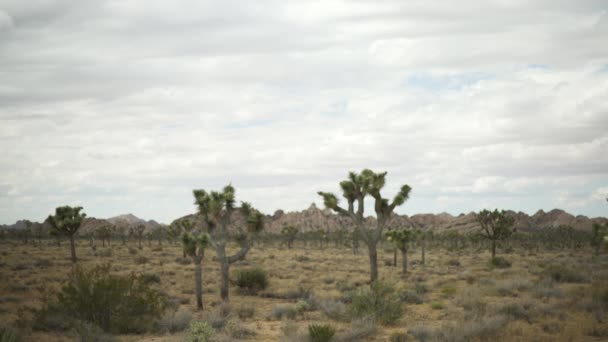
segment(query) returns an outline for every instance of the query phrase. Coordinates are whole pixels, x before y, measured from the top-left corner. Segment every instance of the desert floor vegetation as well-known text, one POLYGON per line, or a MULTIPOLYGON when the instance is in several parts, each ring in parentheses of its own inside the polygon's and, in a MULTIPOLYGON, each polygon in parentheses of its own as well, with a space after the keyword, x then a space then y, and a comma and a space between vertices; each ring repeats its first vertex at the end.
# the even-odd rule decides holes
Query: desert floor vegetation
MULTIPOLYGON (((608 255, 594 256, 591 248, 530 252, 519 247, 499 253, 512 264, 506 268, 492 267, 489 251, 449 250, 441 248, 427 248, 425 265, 420 264, 419 248, 408 249, 408 273, 403 276, 400 265, 379 262, 380 289, 376 292, 370 287, 368 257, 364 252, 354 256, 349 246, 320 248, 301 244, 296 240, 291 248, 281 244, 278 237, 276 241, 257 242, 245 259, 234 264, 230 273, 231 298, 229 303, 222 303, 220 293, 221 273, 211 253, 202 261, 205 309, 198 312, 193 281, 194 263, 183 261, 181 245, 145 246, 135 254, 130 253, 136 242, 125 245, 114 242, 109 247, 92 249, 85 239, 75 241, 79 267, 86 268, 109 264, 111 273, 125 276, 134 273, 142 276, 143 281, 160 294, 165 304, 164 312, 142 332, 127 334, 106 332, 87 322, 80 322, 60 332, 36 320, 36 313, 61 289, 73 268, 72 262, 64 247, 58 247, 50 240, 35 248, 10 240, 0 241, 0 319, 3 336, 26 341, 55 341, 88 340, 94 336, 98 340, 138 341, 142 340, 169 341, 198 340, 206 340, 308 341, 315 340, 349 341, 381 341, 398 340, 425 341, 472 341, 493 339, 503 341, 599 341, 608 339, 608 255), (238 287, 244 273, 254 269, 266 274, 266 281, 254 291, 244 291, 238 287), (378 304, 379 313, 361 308, 378 304)), ((394 246, 387 242, 379 246, 379 260, 392 260, 394 246)), ((237 244, 229 248, 236 252, 237 244)))

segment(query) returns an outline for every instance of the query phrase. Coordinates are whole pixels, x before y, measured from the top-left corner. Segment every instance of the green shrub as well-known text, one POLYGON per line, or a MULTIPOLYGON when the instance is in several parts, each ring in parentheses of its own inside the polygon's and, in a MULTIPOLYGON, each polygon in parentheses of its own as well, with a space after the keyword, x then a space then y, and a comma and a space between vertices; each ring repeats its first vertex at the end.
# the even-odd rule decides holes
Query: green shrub
POLYGON ((260 268, 253 268, 247 269, 237 270, 235 276, 235 283, 241 293, 246 294, 256 294, 260 291, 265 289, 268 285, 268 277, 266 271, 260 268))
POLYGON ((434 302, 432 303, 431 304, 431 308, 434 310, 441 310, 445 308, 445 305, 443 303, 439 302, 434 302))
POLYGON ((378 321, 384 324, 389 324, 393 323, 403 316, 403 308, 399 297, 393 286, 380 281, 373 282, 371 289, 367 287, 357 289, 352 298, 352 302, 350 307, 352 313, 355 317, 372 316, 378 321))
POLYGON ((490 267, 495 268, 507 268, 511 267, 511 262, 510 262, 506 259, 503 257, 495 257, 491 259, 489 263, 490 267))
POLYGON ((87 269, 77 267, 71 272, 66 283, 58 294, 56 301, 46 303, 41 310, 36 313, 36 322, 42 323, 37 328, 54 330, 51 323, 57 323, 59 330, 64 330, 77 321, 85 321, 98 326, 105 331, 123 333, 141 333, 149 330, 155 319, 159 317, 162 312, 164 304, 161 295, 147 284, 141 277, 132 273, 126 276, 110 274, 110 265, 106 264, 87 269))
POLYGON ((11 328, 7 327, 0 327, 0 342, 17 342, 21 341, 21 340, 20 336, 17 331, 11 328))
POLYGON ((320 325, 318 324, 310 324, 308 327, 309 335, 312 342, 326 342, 331 341, 336 331, 331 325, 327 324, 320 325))
POLYGON ((213 328, 207 322, 203 321, 195 321, 190 324, 185 340, 187 342, 209 342, 213 341, 214 334, 215 332, 213 328))

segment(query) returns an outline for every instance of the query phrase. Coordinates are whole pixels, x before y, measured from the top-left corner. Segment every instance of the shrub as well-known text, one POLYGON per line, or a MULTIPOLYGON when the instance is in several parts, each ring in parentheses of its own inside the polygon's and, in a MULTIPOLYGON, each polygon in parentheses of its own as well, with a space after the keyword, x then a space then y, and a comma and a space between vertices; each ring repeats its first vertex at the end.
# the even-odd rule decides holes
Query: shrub
POLYGON ((138 254, 138 250, 132 247, 128 247, 130 248, 128 250, 129 254, 134 255, 138 254))
POLYGON ((336 331, 331 325, 327 324, 320 325, 316 324, 309 324, 308 328, 310 340, 313 342, 326 342, 331 341, 336 331))
POLYGON ((412 304, 420 304, 424 303, 422 298, 416 291, 412 290, 408 290, 401 292, 399 295, 401 301, 405 303, 412 304))
POLYGON ((224 328, 227 324, 230 318, 231 307, 229 303, 222 302, 219 306, 208 315, 206 321, 215 329, 220 330, 224 328))
POLYGON ((246 319, 251 318, 254 316, 255 312, 255 308, 252 306, 246 306, 244 305, 239 308, 237 312, 238 317, 243 320, 246 319))
POLYGON ((187 258, 179 257, 175 259, 175 262, 182 265, 189 265, 191 263, 191 259, 189 258, 187 258))
POLYGON ((308 256, 302 255, 297 255, 295 258, 296 261, 301 262, 307 262, 311 260, 308 256))
POLYGON ((507 324, 508 320, 503 316, 494 316, 490 317, 486 317, 475 320, 465 321, 453 323, 448 323, 441 326, 439 330, 432 334, 429 338, 430 340, 445 341, 485 341, 497 338, 500 330, 507 324))
POLYGON ((376 334, 376 327, 375 320, 370 317, 364 317, 356 320, 351 323, 351 329, 349 333, 342 339, 345 341, 355 341, 368 338, 376 334))
POLYGON ((460 261, 456 259, 450 259, 447 263, 448 266, 457 266, 457 267, 461 265, 460 261))
POLYGON ((512 303, 503 306, 499 308, 498 313, 502 314, 515 320, 521 320, 530 321, 530 314, 526 308, 520 304, 516 303, 512 303))
POLYGON ((276 319, 283 319, 281 318, 293 319, 297 316, 297 312, 294 306, 290 305, 277 305, 273 308, 272 313, 272 317, 276 319))
POLYGON ((235 320, 229 320, 227 324, 225 329, 229 336, 235 339, 245 339, 256 336, 256 332, 240 324, 235 320))
POLYGON ((72 322, 80 320, 91 323, 100 327, 105 331, 124 333, 138 333, 145 332, 160 315, 163 308, 163 301, 159 293, 151 288, 143 281, 142 277, 134 274, 123 276, 110 274, 110 264, 104 264, 88 270, 78 267, 71 272, 67 281, 57 296, 56 302, 46 303, 41 310, 36 313, 36 321, 43 323, 42 328, 53 328, 47 324, 57 320, 63 320, 58 328, 63 331, 72 322))
POLYGON ((311 311, 312 309, 310 302, 303 300, 299 300, 295 305, 295 309, 298 314, 303 314, 304 312, 311 311))
POLYGON ((493 257, 489 262, 490 267, 493 268, 507 268, 511 267, 511 262, 510 262, 506 259, 503 257, 493 257))
POLYGON ((533 296, 537 298, 557 298, 561 297, 563 293, 560 288, 555 286, 555 281, 551 278, 544 278, 537 283, 534 287, 533 296))
POLYGON ((256 294, 260 291, 265 289, 268 285, 268 277, 266 271, 260 268, 252 268, 250 269, 244 269, 236 271, 235 282, 241 293, 246 294, 256 294))
POLYGON ((556 282, 573 283, 583 283, 588 281, 587 277, 582 273, 572 268, 560 265, 551 265, 545 270, 545 274, 550 277, 556 282))
POLYGON ((156 328, 155 330, 159 333, 174 333, 183 331, 189 327, 193 317, 191 312, 183 310, 177 311, 177 313, 165 316, 161 319, 156 322, 156 328))
POLYGON ((426 342, 426 341, 431 339, 434 335, 434 331, 430 328, 421 324, 418 324, 408 329, 408 333, 413 336, 419 341, 422 342, 426 342))
POLYGON ((103 249, 98 252, 97 255, 97 256, 102 257, 112 257, 113 253, 112 249, 108 248, 107 249, 103 249))
POLYGON ((47 259, 37 259, 39 260, 35 260, 33 264, 35 267, 46 268, 53 266, 53 262, 47 259))
POLYGON ((17 331, 11 328, 7 327, 0 327, 0 341, 3 342, 17 342, 21 341, 21 338, 17 331))
POLYGON ((348 315, 347 312, 347 308, 345 304, 339 301, 332 299, 324 299, 326 300, 319 301, 318 305, 321 310, 328 318, 340 321, 346 320, 348 315))
POLYGON ((145 284, 157 283, 157 284, 161 282, 160 276, 158 274, 154 273, 146 273, 141 276, 143 282, 147 283, 145 284))
POLYGON ((149 262, 149 259, 147 257, 143 256, 139 256, 135 258, 135 263, 138 264, 145 264, 149 262))
POLYGON ((434 310, 441 310, 445 308, 445 305, 443 303, 439 302, 434 302, 432 303, 431 304, 431 308, 434 310))
POLYGON ((409 341, 409 338, 407 333, 403 332, 393 332, 389 337, 389 342, 404 342, 409 341))
POLYGON ((195 321, 190 324, 185 340, 187 342, 209 342, 213 341, 214 333, 214 329, 207 322, 203 321, 195 321))
POLYGON ((107 334, 99 327, 93 324, 86 322, 80 322, 74 326, 74 331, 78 341, 83 342, 110 342, 115 340, 111 335, 107 334))
POLYGON ((372 316, 382 324, 390 324, 402 317, 403 313, 402 305, 400 299, 392 285, 379 281, 373 283, 371 288, 366 287, 358 289, 354 294, 352 299, 351 310, 355 317, 372 316))

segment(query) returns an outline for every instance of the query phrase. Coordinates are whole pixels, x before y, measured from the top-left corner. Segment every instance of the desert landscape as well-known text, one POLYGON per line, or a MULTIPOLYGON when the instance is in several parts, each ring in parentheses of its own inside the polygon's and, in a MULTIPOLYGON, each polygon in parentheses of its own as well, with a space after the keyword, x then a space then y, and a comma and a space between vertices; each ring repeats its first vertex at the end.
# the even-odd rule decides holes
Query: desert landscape
POLYGON ((431 342, 608 342, 608 0, 263 0, 0 0, 0 342, 214 342, 249 341, 309 342, 406 341, 431 342))
MULTIPOLYGON (((42 223, 23 221, 2 228, 1 261, 0 316, 3 322, 2 341, 72 341, 222 341, 245 340, 268 341, 484 341, 494 339, 505 341, 600 341, 608 339, 608 254, 608 219, 576 217, 558 209, 529 216, 523 213, 502 212, 511 233, 496 241, 495 257, 491 253, 491 240, 484 233, 482 212, 458 215, 392 215, 377 246, 378 278, 370 282, 369 251, 362 235, 377 230, 377 218, 366 216, 363 230, 354 229, 349 216, 335 214, 330 208, 320 209, 314 204, 300 212, 277 211, 272 215, 261 215, 260 229, 250 236, 246 256, 235 259, 228 274, 226 294, 222 293, 222 254, 212 253, 221 236, 203 218, 209 213, 201 206, 198 213, 179 218, 168 225, 143 220, 129 214, 106 219, 82 218, 75 240, 75 263, 69 256, 69 240, 58 234, 57 214, 42 223), (111 276, 137 278, 135 289, 143 296, 132 301, 151 301, 129 316, 120 316, 126 322, 105 321, 88 309, 108 310, 108 317, 122 310, 120 304, 107 297, 120 295, 108 282, 111 276), (200 305, 196 280, 196 266, 201 264, 200 305), (203 236, 209 241, 195 246, 188 243, 203 236)), ((216 214, 237 216, 228 231, 251 225, 227 200, 216 214)), ((245 246, 242 235, 226 238, 225 255, 237 255, 245 246)), ((209 194, 230 194, 233 190, 209 194)))

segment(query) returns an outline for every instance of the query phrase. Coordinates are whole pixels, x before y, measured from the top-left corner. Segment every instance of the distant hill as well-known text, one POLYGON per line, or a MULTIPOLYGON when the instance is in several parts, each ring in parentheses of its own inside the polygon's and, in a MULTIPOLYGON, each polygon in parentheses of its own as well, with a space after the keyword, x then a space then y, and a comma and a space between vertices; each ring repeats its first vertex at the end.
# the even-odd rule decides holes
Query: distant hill
MULTIPOLYGON (((266 231, 277 233, 286 225, 293 225, 299 227, 304 232, 322 229, 332 231, 342 228, 351 228, 349 219, 338 216, 327 209, 318 208, 314 203, 304 210, 285 213, 283 210, 278 210, 272 215, 266 215, 266 231)), ((418 214, 410 216, 394 214, 386 225, 390 228, 411 227, 432 230, 438 232, 449 230, 456 230, 464 232, 480 229, 475 217, 475 213, 471 212, 454 216, 448 213, 430 214, 418 214)), ((601 223, 608 222, 608 219, 602 217, 590 218, 581 215, 574 216, 560 209, 554 209, 546 213, 541 210, 531 216, 522 212, 506 211, 515 218, 515 225, 518 230, 523 231, 539 228, 556 227, 563 225, 568 225, 578 230, 590 231, 593 223, 601 223)), ((371 216, 366 219, 372 224, 375 219, 371 216)), ((193 219, 193 214, 175 220, 188 218, 193 219)))
MULTIPOLYGON (((282 210, 278 210, 272 215, 266 215, 266 231, 277 233, 286 225, 295 225, 303 232, 321 229, 332 231, 342 228, 351 228, 350 221, 346 218, 337 216, 329 210, 319 208, 313 203, 307 209, 287 213, 282 210)), ((447 213, 431 214, 418 214, 410 216, 394 214, 387 224, 388 228, 407 227, 430 229, 437 232, 449 230, 472 231, 480 228, 475 219, 475 214, 472 212, 455 216, 447 213)), ((575 216, 559 209, 554 209, 548 212, 540 210, 532 216, 522 212, 508 211, 508 215, 514 216, 516 229, 524 231, 537 228, 556 227, 563 225, 568 225, 578 230, 590 231, 593 223, 606 223, 608 219, 603 217, 591 218, 581 215, 575 216)), ((125 214, 105 219, 93 218, 86 218, 84 224, 79 233, 87 233, 102 225, 109 224, 127 228, 134 225, 142 224, 146 227, 146 231, 154 230, 164 225, 152 220, 144 220, 132 214, 125 214)), ((26 220, 19 220, 13 225, 0 225, 0 229, 22 229, 29 226, 33 228, 42 224, 45 230, 49 228, 48 222, 39 223, 26 220)), ((172 222, 188 218, 193 219, 195 215, 191 214, 177 219, 172 222)), ((243 221, 238 213, 235 213, 235 219, 243 221)), ((374 218, 368 217, 369 224, 373 224, 374 218)))

